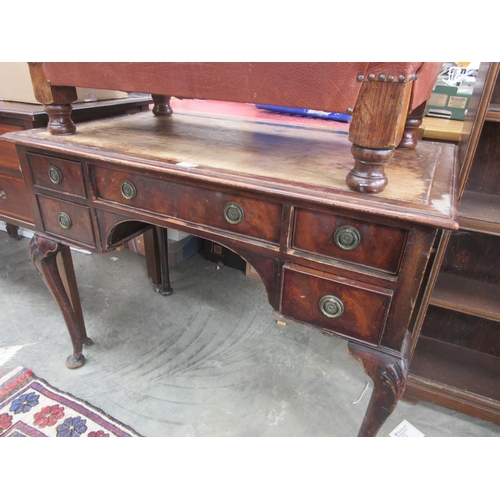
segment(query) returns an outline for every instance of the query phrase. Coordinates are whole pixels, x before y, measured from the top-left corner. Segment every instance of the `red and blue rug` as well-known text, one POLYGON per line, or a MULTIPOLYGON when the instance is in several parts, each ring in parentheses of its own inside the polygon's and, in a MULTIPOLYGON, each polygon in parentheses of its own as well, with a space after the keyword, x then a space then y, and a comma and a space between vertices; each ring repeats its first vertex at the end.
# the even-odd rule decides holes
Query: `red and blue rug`
POLYGON ((140 437, 135 431, 84 401, 56 389, 43 380, 35 376, 31 370, 21 367, 8 371, 0 371, 0 437, 140 437))

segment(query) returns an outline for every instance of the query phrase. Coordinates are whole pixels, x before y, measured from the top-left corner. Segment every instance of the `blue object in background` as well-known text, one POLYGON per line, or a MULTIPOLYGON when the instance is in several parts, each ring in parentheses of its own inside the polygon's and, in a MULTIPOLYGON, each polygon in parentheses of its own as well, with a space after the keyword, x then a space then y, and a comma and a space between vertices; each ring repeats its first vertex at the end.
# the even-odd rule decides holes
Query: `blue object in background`
POLYGON ((308 117, 320 118, 330 120, 340 121, 349 123, 351 118, 350 115, 338 113, 332 113, 323 111, 313 110, 298 108, 287 107, 268 105, 256 104, 255 106, 259 109, 281 113, 289 114, 308 117))

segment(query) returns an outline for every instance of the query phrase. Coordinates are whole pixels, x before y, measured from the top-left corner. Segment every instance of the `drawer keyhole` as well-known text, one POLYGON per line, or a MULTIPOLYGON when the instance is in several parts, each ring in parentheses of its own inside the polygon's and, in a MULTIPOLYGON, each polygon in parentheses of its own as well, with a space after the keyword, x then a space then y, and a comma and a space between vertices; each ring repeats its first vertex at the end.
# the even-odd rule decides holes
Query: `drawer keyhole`
POLYGON ((225 205, 223 212, 226 221, 232 224, 237 224, 241 223, 244 219, 244 212, 242 207, 238 204, 234 202, 230 202, 225 205))
POLYGON ((353 250, 360 244, 361 240, 361 236, 358 230, 351 226, 342 226, 337 229, 334 234, 334 241, 336 245, 340 248, 344 250, 353 250))
POLYGON ((131 182, 127 180, 125 180, 121 182, 120 186, 120 190, 122 195, 125 199, 130 200, 134 199, 136 197, 137 193, 135 185, 131 182))
POLYGON ((63 229, 68 229, 71 227, 72 223, 70 216, 66 213, 65 212, 61 212, 58 216, 58 220, 60 225, 63 229))
POLYGON ((49 169, 48 174, 50 179, 52 183, 57 185, 62 183, 63 177, 60 171, 57 167, 53 166, 50 166, 49 169))
POLYGON ((337 318, 343 314, 344 310, 344 305, 342 301, 337 297, 331 295, 327 295, 322 297, 319 302, 319 306, 321 313, 330 318, 337 318))

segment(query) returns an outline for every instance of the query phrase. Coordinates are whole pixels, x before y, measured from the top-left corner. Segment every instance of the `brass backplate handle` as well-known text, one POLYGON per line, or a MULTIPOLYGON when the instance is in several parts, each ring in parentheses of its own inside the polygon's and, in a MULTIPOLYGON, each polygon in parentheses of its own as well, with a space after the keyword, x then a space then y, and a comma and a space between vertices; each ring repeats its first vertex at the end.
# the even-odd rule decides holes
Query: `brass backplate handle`
POLYGON ((225 205, 223 210, 224 216, 227 222, 231 224, 238 224, 243 221, 245 216, 243 208, 238 204, 234 202, 230 202, 225 205))
POLYGON ((137 194, 137 191, 135 186, 132 182, 128 180, 125 180, 121 182, 120 186, 120 190, 123 197, 128 200, 131 200, 135 198, 137 194))
POLYGON ((58 168, 54 166, 49 166, 48 173, 50 179, 52 183, 57 185, 62 183, 63 178, 62 174, 58 168))
POLYGON ((361 242, 361 236, 358 230, 351 226, 341 226, 335 231, 334 236, 334 241, 336 245, 340 248, 344 250, 353 250, 358 247, 361 242))
POLYGON ((338 297, 330 295, 326 295, 321 298, 319 302, 319 308, 322 314, 323 314, 329 318, 337 318, 343 314, 344 310, 344 305, 342 301, 338 297))
POLYGON ((72 223, 70 216, 66 213, 64 212, 60 212, 58 216, 58 220, 60 225, 63 229, 68 229, 71 227, 72 223))

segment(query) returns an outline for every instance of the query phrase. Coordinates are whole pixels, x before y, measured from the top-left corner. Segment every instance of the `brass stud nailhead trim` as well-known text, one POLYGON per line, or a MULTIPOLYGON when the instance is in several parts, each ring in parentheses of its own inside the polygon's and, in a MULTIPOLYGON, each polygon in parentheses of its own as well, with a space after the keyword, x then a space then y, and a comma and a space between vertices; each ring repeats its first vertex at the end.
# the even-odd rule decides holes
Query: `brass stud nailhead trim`
MULTIPOLYGON (((382 82, 386 82, 393 83, 396 79, 394 75, 386 75, 382 73, 378 76, 378 80, 382 82)), ((405 75, 399 75, 397 79, 398 83, 405 83, 406 79, 405 75)), ((375 81, 377 78, 376 74, 370 73, 368 76, 368 81, 375 81)), ((418 79, 419 74, 413 74, 409 76, 408 81, 413 81, 418 79)), ((364 82, 364 76, 362 75, 357 75, 357 82, 364 82)))

